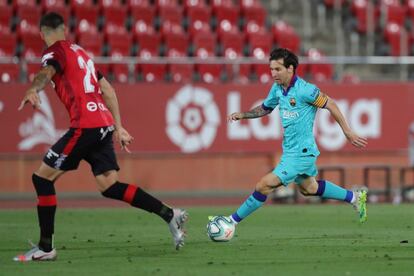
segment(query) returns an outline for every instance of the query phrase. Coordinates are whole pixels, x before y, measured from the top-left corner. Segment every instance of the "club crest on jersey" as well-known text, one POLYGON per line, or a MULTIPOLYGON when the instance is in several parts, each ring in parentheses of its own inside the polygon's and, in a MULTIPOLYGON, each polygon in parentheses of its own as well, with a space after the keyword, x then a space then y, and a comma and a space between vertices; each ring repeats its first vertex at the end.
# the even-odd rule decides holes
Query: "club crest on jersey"
POLYGON ((289 102, 292 107, 296 106, 296 100, 294 98, 290 98, 289 102))

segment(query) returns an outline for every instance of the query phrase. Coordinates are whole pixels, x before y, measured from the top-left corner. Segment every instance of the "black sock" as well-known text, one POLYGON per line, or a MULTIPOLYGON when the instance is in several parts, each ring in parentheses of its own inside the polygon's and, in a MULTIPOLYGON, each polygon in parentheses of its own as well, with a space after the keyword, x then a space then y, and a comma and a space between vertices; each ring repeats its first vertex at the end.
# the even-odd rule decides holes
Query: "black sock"
POLYGON ((110 198, 124 201, 135 207, 139 208, 158 215, 166 221, 167 223, 170 222, 173 216, 173 210, 169 207, 165 205, 160 201, 140 188, 133 185, 117 182, 116 182, 101 194, 104 196, 110 198))
POLYGON ((40 249, 46 252, 50 252, 53 247, 54 221, 56 210, 56 196, 53 182, 33 174, 32 177, 33 184, 35 188, 37 194, 38 200, 37 210, 40 229, 40 239, 38 244, 40 249))

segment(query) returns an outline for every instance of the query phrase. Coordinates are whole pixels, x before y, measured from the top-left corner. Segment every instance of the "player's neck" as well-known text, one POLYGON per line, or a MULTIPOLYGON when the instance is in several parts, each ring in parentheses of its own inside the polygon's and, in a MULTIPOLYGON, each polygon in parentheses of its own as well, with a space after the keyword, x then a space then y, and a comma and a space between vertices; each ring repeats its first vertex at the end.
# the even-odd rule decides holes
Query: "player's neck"
POLYGON ((49 47, 58 41, 65 40, 65 36, 63 35, 52 35, 54 36, 50 36, 46 38, 45 37, 45 41, 48 47, 49 47))

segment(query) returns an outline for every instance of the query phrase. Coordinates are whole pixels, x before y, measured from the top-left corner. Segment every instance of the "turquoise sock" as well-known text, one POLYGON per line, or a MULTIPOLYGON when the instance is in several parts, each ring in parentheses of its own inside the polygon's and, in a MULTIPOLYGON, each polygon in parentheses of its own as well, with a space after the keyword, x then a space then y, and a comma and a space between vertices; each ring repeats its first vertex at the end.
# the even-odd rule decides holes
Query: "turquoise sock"
POLYGON ((238 223, 263 205, 267 198, 267 196, 257 191, 254 191, 243 203, 238 209, 235 213, 232 214, 232 219, 238 223))
POLYGON ((321 198, 334 199, 344 201, 351 203, 353 196, 353 192, 345 189, 331 182, 324 180, 318 180, 318 189, 316 195, 323 197, 321 198))

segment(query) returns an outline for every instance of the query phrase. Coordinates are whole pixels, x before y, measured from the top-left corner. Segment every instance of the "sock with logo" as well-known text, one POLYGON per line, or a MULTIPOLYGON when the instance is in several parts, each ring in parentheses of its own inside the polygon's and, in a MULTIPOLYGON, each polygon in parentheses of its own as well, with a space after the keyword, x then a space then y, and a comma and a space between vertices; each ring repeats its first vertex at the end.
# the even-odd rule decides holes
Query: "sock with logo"
POLYGON ((231 215, 231 219, 236 223, 238 223, 255 211, 263 205, 267 198, 267 196, 257 191, 254 191, 243 203, 238 209, 236 212, 231 215))
POLYGON ((354 201, 354 193, 326 180, 318 180, 318 189, 316 193, 316 195, 320 196, 323 198, 330 199, 334 199, 347 202, 350 203, 354 201))

